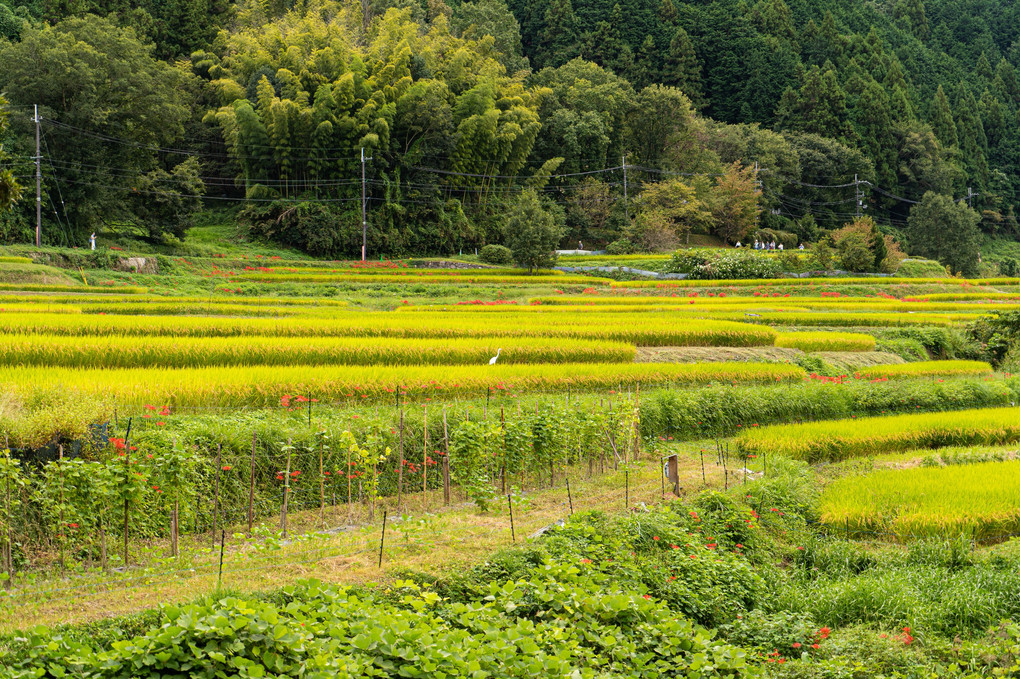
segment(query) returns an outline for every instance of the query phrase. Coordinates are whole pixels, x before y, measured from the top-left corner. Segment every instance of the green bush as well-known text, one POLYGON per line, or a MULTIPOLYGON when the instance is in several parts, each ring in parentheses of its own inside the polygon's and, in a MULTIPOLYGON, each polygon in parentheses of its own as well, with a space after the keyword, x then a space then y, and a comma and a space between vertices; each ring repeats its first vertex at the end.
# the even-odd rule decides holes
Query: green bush
POLYGON ((930 356, 922 343, 915 339, 909 337, 895 338, 890 337, 879 341, 876 344, 875 350, 881 352, 886 352, 895 354, 909 362, 930 360, 930 356))
POLYGON ((511 250, 505 246, 494 244, 483 246, 479 253, 479 260, 484 263, 502 266, 511 266, 513 263, 513 254, 511 250))
POLYGON ((747 279, 777 278, 782 272, 782 265, 777 257, 754 251, 755 250, 682 250, 675 252, 669 264, 664 270, 670 273, 686 273, 689 279, 699 280, 747 279))
POLYGON ((619 239, 608 244, 606 248, 606 253, 610 255, 619 255, 630 254, 634 252, 635 248, 632 242, 627 239, 619 239))
POLYGON ((901 412, 935 412, 973 408, 1003 406, 1018 400, 1016 382, 1011 380, 993 382, 980 379, 962 379, 933 384, 925 380, 874 383, 852 380, 836 385, 815 382, 778 386, 711 386, 693 390, 659 391, 641 399, 641 430, 643 435, 699 438, 710 435, 735 433, 746 427, 814 419, 833 419, 901 412))

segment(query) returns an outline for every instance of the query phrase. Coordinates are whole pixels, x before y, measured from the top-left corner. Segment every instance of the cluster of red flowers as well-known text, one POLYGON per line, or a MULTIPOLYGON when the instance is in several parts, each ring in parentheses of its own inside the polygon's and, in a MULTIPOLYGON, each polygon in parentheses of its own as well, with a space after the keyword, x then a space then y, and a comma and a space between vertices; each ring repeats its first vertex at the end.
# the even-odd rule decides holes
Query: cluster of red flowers
MULTIPOLYGON (((831 633, 831 629, 827 627, 821 627, 808 642, 802 643, 798 641, 791 643, 791 648, 795 650, 801 649, 806 645, 813 650, 818 650, 820 647, 820 642, 827 639, 831 633)), ((768 655, 766 661, 768 663, 784 664, 787 660, 782 657, 779 649, 774 649, 768 655)))
POLYGON ((347 266, 354 269, 385 269, 408 268, 406 263, 396 263, 388 260, 379 262, 371 261, 356 261, 348 263, 347 266))
POLYGON ((753 296, 758 297, 790 297, 789 293, 784 294, 777 292, 772 292, 771 294, 767 292, 757 292, 757 291, 753 293, 753 296))
POLYGON ((482 305, 486 306, 501 305, 514 305, 518 303, 514 300, 495 300, 491 301, 475 300, 467 300, 465 301, 460 301, 455 303, 455 305, 482 305))
POLYGON ((825 297, 843 297, 842 293, 838 292, 824 292, 824 291, 820 293, 820 296, 825 297))
POLYGON ((297 404, 310 403, 317 403, 319 399, 310 399, 307 397, 300 395, 292 396, 288 394, 284 394, 281 398, 280 405, 289 410, 294 410, 301 409, 302 405, 292 405, 292 401, 297 404))

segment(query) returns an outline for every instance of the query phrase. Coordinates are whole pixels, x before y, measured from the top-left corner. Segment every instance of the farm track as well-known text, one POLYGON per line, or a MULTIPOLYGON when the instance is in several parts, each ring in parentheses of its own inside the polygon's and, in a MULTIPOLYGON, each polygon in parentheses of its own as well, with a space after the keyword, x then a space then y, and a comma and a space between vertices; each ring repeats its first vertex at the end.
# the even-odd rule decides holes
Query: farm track
MULTIPOLYGON (((227 542, 224 557, 222 589, 233 594, 272 590, 308 577, 341 584, 385 583, 399 579, 404 570, 427 572, 440 578, 460 572, 513 542, 504 499, 497 499, 492 512, 482 515, 455 490, 450 507, 442 507, 442 491, 428 491, 431 527, 416 527, 422 516, 422 493, 406 493, 402 509, 409 519, 394 521, 402 513, 393 497, 383 498, 372 523, 363 512, 353 525, 346 526, 346 504, 327 508, 327 529, 322 531, 318 508, 288 514, 288 526, 294 539, 281 541, 279 549, 270 549, 266 539, 245 540, 235 537, 247 528, 237 524, 226 528, 227 542), (384 507, 389 514, 383 568, 378 567, 381 518, 384 507)), ((169 602, 183 602, 216 590, 219 544, 210 533, 181 536, 181 563, 163 557, 169 553, 166 540, 132 543, 132 554, 146 551, 157 565, 133 567, 124 573, 41 577, 23 590, 15 589, 0 602, 0 633, 36 626, 77 623, 137 612, 169 602)), ((622 469, 572 483, 569 500, 562 476, 557 477, 556 487, 527 491, 530 506, 526 511, 515 510, 514 529, 518 545, 536 531, 570 515, 570 501, 574 511, 591 510, 621 512, 627 498, 632 512, 673 498, 669 488, 663 496, 660 461, 646 452, 626 477, 622 469)), ((675 446, 664 452, 679 452, 681 497, 704 489, 699 459, 675 446)), ((721 488, 728 482, 724 468, 705 459, 707 488, 721 488)), ((279 519, 257 521, 255 534, 278 530, 279 519)), ((686 443, 683 450, 697 450, 696 444, 686 443)), ((730 469, 729 483, 737 476, 730 469)))

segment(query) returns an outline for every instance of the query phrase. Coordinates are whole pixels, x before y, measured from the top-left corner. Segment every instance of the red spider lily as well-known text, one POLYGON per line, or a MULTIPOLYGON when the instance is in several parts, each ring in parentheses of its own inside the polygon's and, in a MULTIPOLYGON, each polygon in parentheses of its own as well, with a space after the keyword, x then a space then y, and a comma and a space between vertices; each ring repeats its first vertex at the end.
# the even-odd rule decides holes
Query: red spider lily
POLYGON ((653 536, 653 538, 651 538, 655 541, 659 541, 660 540, 659 536, 653 536))
POLYGON ((799 642, 795 642, 792 644, 792 648, 796 649, 801 648, 802 644, 799 642))
POLYGON ((154 411, 156 410, 156 406, 152 405, 146 405, 145 404, 144 409, 154 411))
POLYGON ((121 450, 125 449, 125 439, 123 438, 110 437, 109 440, 112 446, 117 450, 121 450))
POLYGON ((226 465, 221 467, 222 471, 229 471, 233 468, 229 465, 226 465))
POLYGON ((165 426, 165 422, 160 421, 156 423, 158 427, 159 426, 165 426))
POLYGON ((161 410, 160 411, 160 415, 166 416, 170 415, 170 413, 169 406, 163 406, 161 410))
POLYGON ((593 562, 589 559, 585 559, 587 558, 581 560, 582 565, 583 564, 590 564, 593 562))

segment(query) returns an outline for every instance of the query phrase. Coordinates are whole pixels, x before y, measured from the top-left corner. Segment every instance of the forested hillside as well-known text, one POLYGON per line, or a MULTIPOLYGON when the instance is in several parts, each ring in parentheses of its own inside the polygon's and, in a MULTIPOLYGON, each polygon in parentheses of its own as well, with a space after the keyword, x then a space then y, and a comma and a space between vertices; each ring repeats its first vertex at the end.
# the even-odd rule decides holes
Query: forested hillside
MULTIPOLYGON (((44 241, 81 245, 95 228, 132 228, 154 241, 181 237, 201 208, 231 207, 255 235, 331 257, 358 255, 362 244, 362 189, 369 254, 441 254, 507 241, 510 219, 541 206, 561 243, 671 248, 693 233, 709 233, 729 242, 760 236, 796 246, 868 215, 913 253, 943 256, 958 271, 973 272, 980 231, 1014 239, 1019 192, 1020 7, 1000 0, 895 0, 873 3, 827 0, 681 2, 677 0, 476 0, 272 1, 180 0, 171 3, 80 0, 73 2, 0 0, 0 92, 5 93, 8 127, 0 161, 9 188, 0 198, 22 198, 0 216, 0 241, 29 241, 35 229, 33 105, 39 104, 43 185, 44 241)), ((860 220, 853 233, 878 233, 860 220)))

